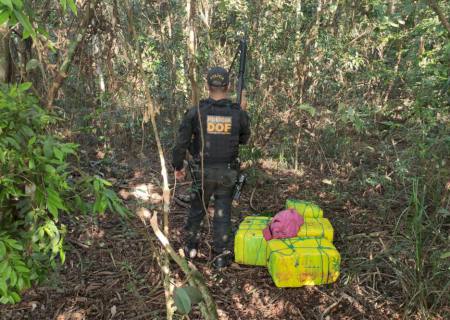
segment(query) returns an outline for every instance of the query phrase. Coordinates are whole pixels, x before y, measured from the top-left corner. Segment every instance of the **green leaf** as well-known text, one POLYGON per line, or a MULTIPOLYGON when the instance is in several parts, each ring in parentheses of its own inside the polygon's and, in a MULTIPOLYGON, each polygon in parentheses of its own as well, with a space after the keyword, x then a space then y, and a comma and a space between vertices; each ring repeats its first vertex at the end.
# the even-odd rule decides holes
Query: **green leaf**
POLYGON ((51 174, 56 174, 56 169, 52 166, 48 164, 46 164, 45 167, 46 172, 50 173, 51 174))
POLYGON ((15 304, 16 303, 17 303, 21 301, 21 299, 19 295, 15 292, 11 292, 10 295, 13 299, 15 304))
POLYGON ((63 248, 62 245, 59 249, 59 253, 62 265, 63 263, 64 265, 65 259, 65 253, 63 248))
POLYGON ((308 112, 312 118, 316 113, 316 109, 310 105, 308 104, 302 104, 298 106, 298 109, 301 110, 308 112))
POLYGON ((26 274, 30 273, 30 271, 27 267, 19 265, 15 265, 14 268, 16 271, 22 274, 26 274))
POLYGON ((33 136, 33 138, 32 136, 28 142, 29 147, 30 146, 33 145, 36 141, 37 140, 36 136, 33 136))
POLYGON ((12 0, 13 3, 16 8, 21 9, 23 8, 23 4, 21 0, 12 0))
POLYGON ((35 168, 35 163, 33 159, 30 159, 28 165, 29 169, 31 169, 31 170, 35 168))
POLYGON ((56 207, 60 209, 64 209, 65 208, 62 201, 60 197, 60 194, 54 190, 50 188, 48 190, 47 188, 48 199, 54 203, 56 207))
POLYGON ((110 182, 107 180, 103 179, 99 177, 96 178, 104 185, 107 186, 112 186, 111 182, 110 182))
POLYGON ((77 16, 77 8, 76 4, 74 0, 67 0, 67 2, 72 12, 77 16))
POLYGON ((21 132, 22 130, 23 134, 29 138, 29 137, 33 137, 36 138, 35 135, 34 131, 28 126, 25 125, 21 127, 21 132))
MULTIPOLYGON (((20 11, 14 10, 14 14, 17 19, 22 25, 23 26, 25 31, 27 31, 30 35, 34 37, 35 36, 35 32, 32 25, 31 24, 28 17, 23 15, 20 11)), ((26 39, 26 37, 22 37, 25 39, 26 39)))
POLYGON ((47 158, 51 158, 53 155, 53 141, 52 143, 51 139, 46 139, 44 142, 43 146, 44 154, 47 158))
POLYGON ((442 253, 440 257, 441 259, 445 259, 450 257, 450 251, 447 252, 443 253, 442 253))
POLYGON ((0 292, 2 296, 5 296, 7 293, 7 286, 6 281, 5 279, 0 277, 0 292))
POLYGON ((188 286, 184 288, 189 296, 190 299, 192 304, 193 305, 197 304, 203 300, 203 297, 199 289, 195 287, 191 286, 188 286))
POLYGON ((3 260, 5 261, 0 262, 0 273, 3 273, 5 269, 6 269, 8 265, 8 261, 7 260, 3 260))
POLYGON ((24 29, 23 33, 22 35, 23 39, 27 39, 32 35, 29 29, 24 29))
POLYGON ((0 3, 2 3, 10 8, 10 10, 13 10, 13 4, 11 0, 0 0, 0 3))
POLYGON ((60 4, 64 12, 67 10, 67 0, 60 0, 60 4))
POLYGON ((40 66, 40 62, 36 59, 30 59, 26 65, 26 71, 28 72, 37 68, 40 66))
POLYGON ((17 281, 17 275, 15 271, 13 270, 11 270, 10 277, 10 286, 13 287, 16 285, 17 281))
POLYGON ((11 12, 7 10, 3 10, 0 14, 0 25, 3 25, 4 24, 9 20, 11 12))
POLYGON ((0 259, 3 259, 6 254, 6 248, 3 242, 1 240, 0 243, 0 259))
POLYGON ((63 152, 59 149, 55 147, 54 146, 53 151, 55 156, 58 160, 63 161, 64 156, 63 152))
POLYGON ((18 150, 22 149, 21 148, 18 142, 14 139, 10 137, 6 137, 5 139, 4 137, 4 141, 9 143, 10 145, 14 147, 18 150))
POLYGON ((47 207, 48 211, 52 214, 53 218, 56 219, 58 218, 58 209, 66 210, 63 204, 59 194, 54 190, 49 188, 48 190, 47 188, 47 207))
POLYGON ((185 289, 185 288, 181 287, 179 288, 175 288, 174 293, 174 298, 175 306, 177 307, 177 311, 181 313, 182 314, 188 314, 191 310, 192 309, 191 302, 189 295, 185 289))
POLYGON ((52 214, 53 218, 56 219, 58 218, 58 211, 57 207, 52 204, 53 203, 47 203, 47 207, 48 211, 52 214))
POLYGON ((3 270, 2 278, 6 280, 9 279, 11 274, 12 270, 11 266, 8 265, 4 271, 3 270))
POLYGON ((20 243, 13 239, 6 239, 5 242, 6 242, 9 247, 10 245, 10 247, 15 249, 21 251, 23 250, 23 246, 20 243))
POLYGON ((23 82, 25 83, 21 83, 18 87, 19 91, 24 92, 31 88, 32 84, 31 82, 23 82))
POLYGON ((20 291, 22 291, 25 287, 25 286, 23 278, 19 277, 17 283, 16 288, 20 291))

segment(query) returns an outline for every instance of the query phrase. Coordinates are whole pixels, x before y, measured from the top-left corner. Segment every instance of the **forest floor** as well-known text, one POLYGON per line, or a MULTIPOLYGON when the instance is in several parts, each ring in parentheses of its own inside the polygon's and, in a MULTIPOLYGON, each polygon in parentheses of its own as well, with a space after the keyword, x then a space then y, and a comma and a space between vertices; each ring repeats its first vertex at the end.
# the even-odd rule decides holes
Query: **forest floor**
MULTIPOLYGON (((336 193, 330 191, 319 168, 303 167, 303 173, 279 169, 267 160, 257 165, 258 182, 247 186, 240 202, 240 209, 244 215, 253 213, 250 204, 258 210, 275 212, 283 207, 286 197, 314 200, 324 209, 325 216, 330 219, 335 229, 335 245, 342 255, 341 275, 337 283, 322 286, 282 289, 276 288, 266 268, 262 267, 248 267, 235 264, 221 271, 214 270, 208 262, 209 250, 205 244, 212 238, 206 229, 203 245, 200 249, 202 256, 195 263, 205 277, 217 303, 221 319, 397 319, 402 317, 402 295, 395 283, 395 275, 384 274, 383 270, 360 267, 368 263, 389 244, 386 225, 366 208, 361 208, 349 199, 336 197, 336 193)), ((82 216, 65 218, 63 222, 68 226, 66 262, 41 285, 28 290, 24 295, 21 304, 0 307, 0 319, 54 319, 61 320, 102 319, 163 319, 165 312, 165 299, 162 287, 162 276, 152 250, 152 245, 158 245, 150 231, 136 216, 126 222, 115 215, 107 214, 99 219, 82 216)), ((114 186, 132 212, 140 206, 157 206, 161 200, 160 189, 157 184, 159 179, 159 166, 156 159, 143 158, 130 161, 127 154, 110 161, 90 161, 93 168, 114 182, 114 186)), ((173 246, 178 249, 182 246, 180 242, 186 210, 173 202, 170 219, 171 239, 173 246)), ((176 283, 181 283, 185 277, 176 265, 171 264, 176 283)), ((182 193, 188 188, 188 183, 177 185, 177 192, 182 193)), ((199 311, 195 309, 188 319, 200 319, 199 311)), ((366 196, 353 193, 352 197, 358 198, 366 196)))

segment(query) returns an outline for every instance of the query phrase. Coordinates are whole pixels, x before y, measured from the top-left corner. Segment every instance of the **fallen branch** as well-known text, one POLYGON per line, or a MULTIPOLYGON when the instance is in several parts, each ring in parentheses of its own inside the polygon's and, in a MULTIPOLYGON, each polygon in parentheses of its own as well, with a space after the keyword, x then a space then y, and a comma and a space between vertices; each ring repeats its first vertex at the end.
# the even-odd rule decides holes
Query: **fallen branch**
POLYGON ((152 217, 148 209, 140 208, 138 214, 145 223, 145 220, 150 220, 150 224, 154 232, 164 249, 177 264, 185 274, 190 285, 198 288, 203 298, 203 301, 200 306, 204 318, 208 320, 216 320, 218 317, 216 305, 206 285, 202 275, 193 264, 188 263, 186 259, 177 254, 173 247, 171 246, 169 241, 159 228, 157 220, 157 213, 155 212, 152 217))
POLYGON ((342 296, 341 298, 340 298, 324 310, 320 317, 321 320, 326 318, 325 317, 329 314, 328 313, 331 311, 340 303, 343 298, 342 296))
POLYGON ((363 306, 354 298, 345 293, 342 293, 341 296, 350 302, 361 314, 365 314, 365 310, 363 306))

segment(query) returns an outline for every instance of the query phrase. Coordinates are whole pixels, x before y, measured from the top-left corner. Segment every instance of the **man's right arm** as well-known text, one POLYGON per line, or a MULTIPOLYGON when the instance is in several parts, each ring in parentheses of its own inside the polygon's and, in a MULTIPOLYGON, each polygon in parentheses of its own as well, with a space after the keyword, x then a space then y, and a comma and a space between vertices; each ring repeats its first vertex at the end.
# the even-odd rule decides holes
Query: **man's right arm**
POLYGON ((193 121, 195 114, 195 108, 193 108, 186 113, 179 128, 178 135, 175 146, 173 150, 172 165, 176 171, 183 169, 183 162, 185 158, 187 149, 188 149, 191 142, 193 131, 193 121))
POLYGON ((240 120, 240 128, 239 143, 241 144, 245 144, 247 143, 249 139, 251 134, 250 127, 250 119, 247 112, 241 108, 240 113, 241 111, 240 120))

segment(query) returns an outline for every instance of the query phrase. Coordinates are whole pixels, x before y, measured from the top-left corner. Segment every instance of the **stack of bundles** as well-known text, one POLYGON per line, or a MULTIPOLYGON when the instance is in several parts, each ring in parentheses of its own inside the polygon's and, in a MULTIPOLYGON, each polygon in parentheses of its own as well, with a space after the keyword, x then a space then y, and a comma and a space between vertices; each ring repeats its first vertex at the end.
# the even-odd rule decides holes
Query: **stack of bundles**
POLYGON ((267 266, 270 273, 277 287, 298 287, 306 285, 315 285, 331 283, 336 281, 339 275, 340 265, 340 255, 332 243, 334 231, 328 219, 323 218, 323 211, 316 205, 310 202, 295 200, 288 200, 285 206, 289 209, 293 209, 304 218, 304 222, 298 232, 297 236, 283 239, 273 239, 266 241, 263 235, 263 231, 271 221, 271 217, 253 216, 246 217, 240 225, 235 237, 235 259, 237 263, 260 266, 267 266))

